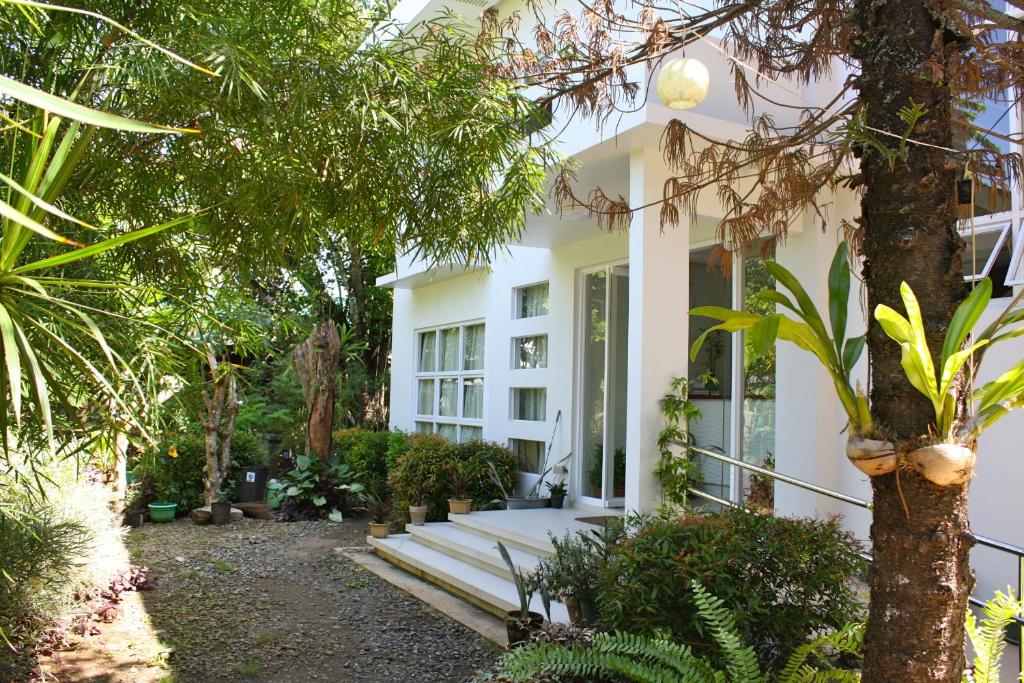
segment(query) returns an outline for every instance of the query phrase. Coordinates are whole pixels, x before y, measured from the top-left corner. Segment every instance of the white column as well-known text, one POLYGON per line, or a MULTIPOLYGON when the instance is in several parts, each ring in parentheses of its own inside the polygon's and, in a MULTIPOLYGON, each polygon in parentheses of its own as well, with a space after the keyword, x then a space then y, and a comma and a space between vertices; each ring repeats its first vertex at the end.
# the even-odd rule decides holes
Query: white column
MULTIPOLYGON (((659 402, 663 395, 669 391, 672 378, 685 375, 688 369, 687 360, 689 289, 689 226, 685 224, 662 233, 659 218, 660 205, 656 205, 634 212, 629 233, 629 302, 627 420, 626 450, 627 454, 625 502, 628 510, 651 510, 660 504, 660 489, 652 473, 658 461, 657 436, 663 425, 659 402)), ((630 152, 629 201, 632 207, 646 205, 661 198, 663 184, 667 174, 659 152, 651 147, 630 152)))

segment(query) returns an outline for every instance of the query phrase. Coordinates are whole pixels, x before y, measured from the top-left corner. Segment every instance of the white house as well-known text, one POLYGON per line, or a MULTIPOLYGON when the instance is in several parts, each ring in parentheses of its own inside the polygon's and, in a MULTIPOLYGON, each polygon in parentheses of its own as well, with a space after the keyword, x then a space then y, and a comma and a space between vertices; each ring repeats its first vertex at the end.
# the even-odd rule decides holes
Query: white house
MULTIPOLYGON (((765 281, 759 255, 735 259, 728 274, 707 267, 722 209, 711 192, 700 200, 698 220, 662 231, 656 206, 635 213, 628 231, 608 234, 584 213, 530 216, 524 236, 486 268, 432 268, 400 256, 396 271, 379 279, 379 286, 394 289, 391 426, 400 430, 437 432, 454 441, 481 438, 506 444, 519 456, 522 488, 532 483, 550 445, 553 462, 570 453, 565 476, 574 512, 544 511, 523 527, 498 512, 467 516, 445 529, 413 529, 414 536, 377 544, 383 554, 423 575, 444 574, 441 582, 483 605, 487 573, 500 577, 502 568, 489 557, 494 538, 510 539, 526 556, 547 553, 546 530, 580 524, 576 518, 600 509, 653 509, 662 501, 652 471, 659 456, 655 439, 664 422, 658 405, 674 377, 690 377, 704 418, 692 425, 697 445, 757 464, 773 456, 777 471, 859 498, 870 498, 868 480, 843 457, 845 419, 827 374, 807 354, 780 344, 774 375, 745 377, 742 340, 725 335, 705 348, 695 363, 687 361, 690 343, 710 322, 687 316, 693 306, 712 304, 738 306, 765 281)), ((697 43, 686 54, 702 61, 711 73, 710 95, 698 108, 681 113, 666 108, 653 92, 637 111, 612 120, 600 131, 587 122, 570 122, 560 138, 561 149, 580 163, 580 187, 598 186, 638 207, 659 200, 667 173, 658 145, 665 124, 674 117, 719 137, 743 138, 750 121, 736 105, 727 59, 711 43, 697 43)), ((1014 415, 982 438, 977 478, 972 485, 972 522, 975 532, 1024 546, 1024 532, 1015 521, 1021 517, 1024 470, 1016 460, 1024 430, 1024 416, 1014 415)), ((826 274, 839 238, 839 221, 858 215, 858 199, 850 192, 824 197, 830 227, 824 233, 810 216, 798 222, 773 256, 797 275, 824 309, 827 305, 826 274)), ((1017 192, 1010 211, 984 217, 962 227, 976 242, 976 271, 992 276, 1003 297, 1024 284, 1024 202, 1017 192)), ((795 515, 841 513, 860 538, 867 538, 868 512, 782 483, 775 486, 776 512, 795 515)), ((981 597, 1016 581, 1017 559, 980 548, 973 553, 981 597)), ((399 21, 420 21, 448 7, 472 18, 490 1, 464 3, 451 0, 402 0, 394 12, 399 21)), ((705 489, 722 499, 740 501, 745 478, 732 468, 710 460, 704 463, 705 489)), ((837 73, 835 82, 767 87, 773 99, 790 103, 827 101, 845 74, 837 73)), ((1024 343, 992 351, 986 372, 993 375, 1024 355, 1024 343)), ((864 327, 863 297, 852 297, 851 320, 864 327)), ((1002 117, 1008 134, 1021 132, 1021 111, 1002 117)), ((521 0, 504 0, 499 9, 512 10, 521 0)), ((779 121, 793 114, 776 110, 779 121)), ((993 312, 1008 300, 995 299, 993 312)))

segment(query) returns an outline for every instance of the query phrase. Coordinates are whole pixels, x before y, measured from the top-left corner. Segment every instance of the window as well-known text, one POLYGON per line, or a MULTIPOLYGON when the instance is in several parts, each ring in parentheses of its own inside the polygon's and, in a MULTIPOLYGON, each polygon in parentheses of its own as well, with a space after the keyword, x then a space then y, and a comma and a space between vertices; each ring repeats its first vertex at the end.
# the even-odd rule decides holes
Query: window
POLYGON ((547 367, 548 343, 548 335, 537 335, 533 336, 513 338, 513 369, 534 369, 547 367))
POLYGON ((546 417, 546 388, 513 388, 512 393, 512 420, 544 421, 546 417))
POLYGON ((484 340, 485 326, 482 322, 463 325, 453 325, 419 332, 417 336, 416 417, 415 428, 417 432, 436 433, 453 442, 474 440, 482 438, 484 376, 484 340))
POLYGON ((547 315, 549 308, 549 286, 547 282, 515 289, 514 301, 515 305, 514 318, 521 319, 547 315))
POLYGON ((510 439, 510 449, 517 458, 517 466, 519 471, 533 473, 540 473, 544 463, 544 454, 545 446, 544 442, 538 441, 519 439, 510 439))
POLYGON ((965 242, 965 249, 963 257, 964 279, 969 282, 975 282, 987 277, 992 278, 994 298, 1011 294, 1007 279, 1012 281, 1013 253, 1011 235, 1011 223, 1006 221, 973 227, 969 224, 961 224, 960 233, 965 242))

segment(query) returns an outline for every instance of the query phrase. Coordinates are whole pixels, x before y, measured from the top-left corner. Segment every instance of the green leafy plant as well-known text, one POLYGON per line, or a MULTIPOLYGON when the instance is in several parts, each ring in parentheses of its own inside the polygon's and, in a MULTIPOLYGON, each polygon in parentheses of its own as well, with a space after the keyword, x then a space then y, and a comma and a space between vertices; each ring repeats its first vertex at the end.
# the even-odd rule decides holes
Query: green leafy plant
POLYGON ((567 492, 567 488, 565 482, 559 481, 561 482, 547 482, 546 487, 550 496, 565 496, 567 492))
POLYGON ((962 369, 969 367, 976 373, 988 346, 1024 335, 1024 327, 1011 327, 1024 320, 1024 307, 1019 306, 1023 296, 1018 295, 995 321, 976 336, 974 343, 963 346, 991 300, 992 282, 986 277, 977 283, 972 291, 957 308, 944 338, 939 361, 935 363, 929 349, 918 302, 910 286, 903 282, 900 291, 907 317, 884 305, 877 306, 874 314, 885 333, 901 346, 901 364, 909 382, 932 403, 935 414, 936 436, 945 443, 952 440, 971 441, 1011 410, 1024 407, 1024 360, 994 380, 977 389, 971 397, 973 415, 957 430, 955 423, 957 412, 957 378, 962 369))
POLYGON ((473 483, 474 478, 474 474, 469 464, 462 462, 457 462, 449 467, 448 472, 449 488, 452 498, 458 500, 464 500, 468 498, 470 489, 473 483))
POLYGON ((796 316, 796 320, 781 313, 763 314, 714 306, 699 307, 689 311, 691 315, 723 321, 709 328, 695 340, 690 352, 691 361, 695 359, 709 334, 719 330, 730 332, 745 332, 752 357, 767 355, 778 339, 791 342, 814 355, 830 374, 853 433, 862 436, 872 435, 874 426, 866 394, 851 385, 851 372, 864 350, 866 339, 864 335, 846 338, 849 298, 851 283, 847 244, 843 241, 838 247, 831 264, 828 279, 829 301, 829 324, 828 328, 807 292, 791 272, 776 262, 766 260, 765 267, 778 285, 788 290, 789 296, 776 288, 759 291, 756 297, 782 307, 796 316))
POLYGON ((550 620, 550 596, 539 571, 524 571, 515 565, 504 543, 497 541, 497 550, 511 573, 513 582, 515 586, 520 605, 519 612, 519 620, 524 623, 530 623, 530 606, 534 593, 539 592, 545 612, 550 620))
POLYGON ((519 681, 550 680, 608 680, 653 683, 673 682, 694 683, 801 683, 812 681, 854 682, 860 680, 857 672, 837 668, 829 657, 837 654, 858 655, 861 646, 863 629, 860 625, 850 624, 804 644, 795 651, 778 674, 762 670, 754 649, 744 644, 737 631, 733 614, 696 580, 690 584, 699 618, 716 643, 722 664, 700 656, 689 647, 663 634, 648 636, 619 631, 596 634, 588 645, 565 645, 549 642, 534 643, 508 653, 499 660, 496 674, 479 680, 519 681))
POLYGON ((394 493, 396 507, 400 510, 421 501, 428 506, 427 521, 447 520, 451 467, 458 465, 470 481, 466 496, 476 501, 491 501, 503 495, 503 491, 510 489, 516 464, 515 456, 507 449, 496 443, 480 441, 453 444, 435 434, 406 434, 401 444, 394 443, 390 453, 395 459, 388 476, 388 485, 394 493))
POLYGON ((663 516, 625 522, 632 526, 609 546, 594 575, 600 609, 599 625, 608 630, 622 630, 652 635, 660 630, 702 652, 709 646, 701 620, 697 619, 693 592, 687 588, 691 579, 700 580, 736 614, 738 631, 756 649, 763 664, 771 665, 795 650, 812 631, 835 628, 859 619, 863 610, 850 583, 865 567, 857 541, 833 520, 789 519, 732 509, 721 514, 693 516, 678 520, 663 516))
MULTIPOLYGON (((975 655, 969 671, 964 675, 964 683, 1000 683, 1000 664, 1006 645, 1007 629, 1015 623, 1015 619, 1024 615, 1024 604, 1010 590, 1006 594, 997 591, 994 598, 988 601, 981 609, 984 618, 979 621, 969 607, 966 616, 966 631, 975 655)), ((1024 672, 1017 679, 1024 681, 1024 672)))
POLYGON ((594 544, 581 531, 574 534, 568 532, 561 538, 550 534, 550 540, 554 548, 554 554, 541 560, 540 566, 546 587, 551 595, 559 599, 574 598, 582 602, 585 597, 592 595, 594 578, 600 557, 594 544))
POLYGON ((325 516, 334 521, 342 521, 344 510, 352 506, 352 501, 363 493, 364 487, 356 478, 355 473, 337 457, 326 460, 300 455, 295 458, 295 468, 286 473, 273 485, 275 489, 283 491, 286 497, 282 505, 282 514, 292 518, 316 518, 325 516))
POLYGON ((390 522, 393 508, 393 499, 389 496, 383 498, 371 493, 367 493, 364 497, 366 508, 372 522, 382 524, 390 522))
POLYGON ((401 444, 406 437, 399 432, 375 431, 358 428, 335 430, 333 437, 335 453, 356 472, 368 491, 378 496, 388 495, 387 482, 389 468, 388 453, 393 444, 401 444))
POLYGON ((700 481, 700 473, 696 463, 689 455, 688 447, 694 443, 690 428, 691 422, 700 418, 702 413, 689 397, 689 380, 684 377, 675 377, 671 383, 671 391, 665 394, 659 403, 666 424, 659 433, 657 443, 660 455, 659 461, 654 472, 661 486, 663 499, 667 505, 685 509, 688 504, 687 491, 700 481), (673 451, 673 447, 682 447, 685 451, 680 455, 673 451))

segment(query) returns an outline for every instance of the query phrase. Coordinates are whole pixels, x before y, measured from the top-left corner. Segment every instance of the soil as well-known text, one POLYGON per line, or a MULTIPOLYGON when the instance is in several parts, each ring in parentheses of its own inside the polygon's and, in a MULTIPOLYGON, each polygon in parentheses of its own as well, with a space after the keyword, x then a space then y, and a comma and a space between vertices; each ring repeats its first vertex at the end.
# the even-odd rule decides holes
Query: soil
POLYGON ((58 682, 171 683, 225 681, 344 681, 374 683, 464 681, 492 664, 501 651, 495 644, 437 612, 349 560, 341 552, 368 552, 365 521, 287 523, 246 519, 223 527, 197 526, 187 520, 147 525, 128 534, 124 540, 134 564, 150 567, 158 580, 155 589, 126 595, 123 616, 111 624, 100 625, 101 634, 82 639, 73 651, 61 653, 61 662, 46 665, 58 682))

